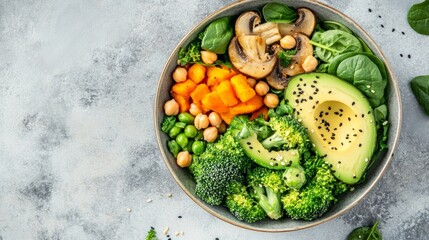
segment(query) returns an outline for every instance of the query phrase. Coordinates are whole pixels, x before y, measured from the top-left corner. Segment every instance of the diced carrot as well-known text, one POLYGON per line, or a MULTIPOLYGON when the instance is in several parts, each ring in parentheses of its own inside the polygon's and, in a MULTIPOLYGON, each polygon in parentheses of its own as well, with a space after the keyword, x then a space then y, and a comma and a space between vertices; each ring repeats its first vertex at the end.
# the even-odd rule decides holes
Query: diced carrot
POLYGON ((172 88, 172 92, 173 92, 186 97, 189 97, 191 92, 195 89, 196 85, 192 80, 189 79, 183 82, 175 83, 172 88))
POLYGON ((263 106, 263 99, 261 96, 257 95, 254 96, 254 97, 249 100, 245 102, 240 103, 230 108, 230 112, 232 115, 236 115, 245 114, 251 113, 257 110, 263 106))
POLYGON ((255 90, 248 85, 247 78, 243 75, 241 74, 233 76, 230 81, 235 92, 237 97, 239 98, 241 102, 245 102, 253 98, 256 94, 255 90))
POLYGON ((200 64, 195 63, 189 68, 188 73, 188 78, 192 80, 193 82, 197 84, 204 80, 204 79, 206 75, 206 67, 200 64))
POLYGON ((228 78, 229 79, 234 76, 238 74, 237 73, 234 69, 230 68, 225 65, 221 65, 221 68, 229 71, 228 78))
POLYGON ((184 96, 176 93, 174 92, 172 92, 172 95, 173 97, 179 105, 179 108, 180 112, 188 112, 190 107, 190 101, 189 97, 184 96))
POLYGON ((204 96, 202 100, 202 104, 204 109, 208 109, 214 111, 218 113, 222 113, 227 112, 229 111, 228 107, 222 102, 220 97, 216 91, 214 91, 204 96))
POLYGON ((261 115, 263 115, 264 119, 267 120, 268 120, 268 107, 266 107, 265 105, 263 106, 256 111, 252 113, 251 118, 250 116, 250 120, 253 120, 257 118, 261 115))
POLYGON ((229 125, 233 119, 234 118, 234 114, 233 116, 230 112, 223 112, 225 113, 220 113, 221 118, 229 125))
POLYGON ((199 109, 204 113, 209 110, 204 109, 202 105, 202 99, 203 99, 205 95, 209 94, 211 92, 209 88, 208 88, 206 84, 200 83, 202 84, 198 84, 194 90, 195 91, 192 91, 190 95, 194 104, 196 104, 199 109))
POLYGON ((230 82, 231 81, 223 81, 215 88, 221 100, 226 106, 230 107, 235 105, 239 103, 240 102, 238 98, 236 96, 233 88, 230 82))

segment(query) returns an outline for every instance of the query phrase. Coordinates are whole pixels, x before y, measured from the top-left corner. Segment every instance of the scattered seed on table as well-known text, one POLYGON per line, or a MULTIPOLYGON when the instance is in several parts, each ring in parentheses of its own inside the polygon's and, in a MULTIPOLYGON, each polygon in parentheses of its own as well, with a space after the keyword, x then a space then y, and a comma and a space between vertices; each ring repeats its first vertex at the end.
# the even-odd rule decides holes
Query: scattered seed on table
POLYGON ((175 232, 175 236, 179 236, 180 233, 179 232, 175 232))
POLYGON ((131 212, 133 210, 131 208, 127 208, 126 210, 127 212, 131 212))
POLYGON ((403 34, 401 35, 405 35, 405 32, 404 31, 400 32, 403 34))
POLYGON ((168 197, 172 197, 172 193, 168 193, 167 196, 168 197))
POLYGON ((148 200, 147 198, 147 203, 153 202, 151 201, 153 200, 149 198, 148 200))
POLYGON ((168 235, 169 228, 170 227, 166 227, 163 232, 164 235, 167 235, 167 238, 168 236, 167 233, 168 235))
POLYGON ((381 24, 381 27, 384 28, 384 26, 385 25, 381 24))
POLYGON ((408 56, 409 60, 411 57, 411 55, 409 53, 408 56))
POLYGON ((178 216, 178 218, 182 218, 182 216, 178 216))
POLYGON ((367 10, 370 12, 372 12, 372 9, 370 8, 367 10))
POLYGON ((379 18, 382 18, 381 15, 378 15, 379 18))
POLYGON ((395 28, 392 28, 392 32, 395 32, 395 28))

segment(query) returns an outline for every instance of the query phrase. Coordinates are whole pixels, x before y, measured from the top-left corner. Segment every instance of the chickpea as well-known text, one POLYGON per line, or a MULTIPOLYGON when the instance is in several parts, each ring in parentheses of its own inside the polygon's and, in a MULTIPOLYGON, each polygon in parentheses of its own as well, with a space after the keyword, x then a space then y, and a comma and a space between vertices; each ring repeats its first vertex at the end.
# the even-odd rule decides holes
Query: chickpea
POLYGON ((185 68, 181 67, 177 67, 173 73, 172 78, 173 76, 173 79, 177 82, 183 82, 187 80, 187 70, 185 68))
POLYGON ((198 106, 196 104, 192 103, 191 102, 189 112, 194 116, 196 116, 201 113, 203 112, 198 108, 198 106))
POLYGON ((200 52, 202 61, 206 64, 212 64, 216 61, 218 57, 216 53, 209 51, 202 51, 200 52))
POLYGON ((247 82, 250 87, 254 88, 257 83, 257 81, 253 78, 247 78, 247 82))
POLYGON ((256 93, 260 96, 264 96, 268 93, 270 88, 266 82, 264 81, 260 81, 256 84, 255 89, 256 93))
POLYGON ((216 112, 211 112, 208 117, 211 125, 217 128, 219 128, 221 123, 222 123, 222 119, 218 113, 216 112))
POLYGON ((302 65, 302 66, 305 71, 306 72, 310 72, 314 71, 317 67, 318 63, 317 59, 314 56, 310 55, 312 56, 307 56, 304 61, 302 65))
POLYGON ((294 37, 290 35, 287 35, 281 39, 280 42, 281 47, 285 49, 291 49, 295 47, 296 45, 296 41, 294 37))
POLYGON ((179 152, 177 156, 176 161, 178 165, 179 166, 183 168, 186 167, 190 166, 190 165, 192 161, 192 155, 187 151, 181 151, 183 152, 179 152))
POLYGON ((198 130, 207 128, 209 125, 209 120, 207 115, 201 113, 196 116, 195 117, 194 121, 194 125, 198 130))
POLYGON ((218 129, 219 134, 220 133, 221 134, 225 133, 227 128, 227 125, 223 120, 218 129))
POLYGON ((179 104, 173 99, 172 99, 168 101, 164 104, 164 111, 167 116, 174 116, 178 114, 179 112, 179 104))
POLYGON ((269 108, 273 108, 277 107, 277 106, 279 103, 279 99, 277 95, 273 93, 269 93, 265 95, 264 100, 263 100, 265 105, 269 108))
POLYGON ((218 129, 215 127, 208 127, 208 128, 204 130, 203 134, 204 136, 204 140, 208 142, 213 142, 217 139, 218 133, 218 129))

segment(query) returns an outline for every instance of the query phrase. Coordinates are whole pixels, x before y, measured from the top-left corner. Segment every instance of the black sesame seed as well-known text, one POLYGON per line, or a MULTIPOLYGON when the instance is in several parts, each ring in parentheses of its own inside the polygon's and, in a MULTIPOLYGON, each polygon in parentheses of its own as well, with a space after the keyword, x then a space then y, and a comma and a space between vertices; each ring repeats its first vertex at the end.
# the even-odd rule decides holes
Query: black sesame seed
POLYGON ((332 92, 333 91, 329 91, 328 94, 331 94, 332 92))
POLYGON ((258 153, 261 153, 260 149, 259 151, 258 149, 258 153))
POLYGON ((357 117, 357 114, 355 114, 355 117, 357 117))
POLYGON ((339 124, 340 128, 343 124, 341 123, 339 124))
POLYGON ((363 119, 365 115, 363 113, 362 115, 361 115, 363 119))
POLYGON ((326 116, 330 114, 328 113, 327 111, 325 114, 326 116))
POLYGON ((324 134, 321 134, 321 137, 324 137, 324 134))
POLYGON ((403 57, 403 54, 401 52, 400 57, 403 57))
MULTIPOLYGON (((297 84, 297 87, 300 87, 300 84, 297 84)), ((300 88, 297 89, 300 90, 300 88)))
POLYGON ((335 115, 339 115, 339 112, 334 112, 335 115))
POLYGON ((356 177, 357 176, 353 176, 354 180, 356 177))
POLYGON ((358 129, 360 130, 358 131, 362 133, 364 131, 362 129, 358 129))
POLYGON ((318 126, 318 129, 321 129, 321 126, 318 126))
POLYGON ((348 142, 351 143, 351 141, 348 142))
POLYGON ((171 235, 167 235, 168 239, 170 236, 171 235))
POLYGON ((296 174, 296 177, 299 177, 299 174, 296 174))
POLYGON ((182 218, 182 216, 178 216, 178 218, 182 218))
POLYGON ((304 83, 304 88, 306 85, 306 83, 304 83))
POLYGON ((341 164, 341 161, 338 161, 339 164, 341 164))
POLYGON ((344 115, 342 114, 338 115, 341 117, 344 115))
POLYGON ((313 106, 312 109, 315 109, 315 106, 313 106))
POLYGON ((297 115, 300 115, 300 112, 297 112, 297 115))
POLYGON ((319 79, 319 76, 316 76, 317 79, 319 79))
POLYGON ((368 111, 368 115, 371 114, 371 111, 368 111))
POLYGON ((405 32, 404 31, 400 32, 403 34, 401 35, 405 35, 405 32))
POLYGON ((395 28, 392 28, 392 32, 395 32, 395 28))
POLYGON ((293 95, 297 94, 296 93, 296 91, 293 91, 293 95))
POLYGON ((326 141, 326 138, 324 138, 323 141, 326 141))
POLYGON ((301 78, 298 80, 303 81, 303 79, 301 78))
POLYGON ((320 101, 316 101, 316 104, 320 103, 318 102, 320 101))
POLYGON ((331 163, 330 165, 331 169, 333 166, 331 163))
POLYGON ((338 130, 336 129, 338 128, 334 128, 334 131, 338 130))
POLYGON ((409 53, 408 56, 409 60, 411 57, 411 55, 409 53))
POLYGON ((294 101, 297 103, 299 103, 299 100, 297 99, 294 101))
POLYGON ((278 163, 274 163, 275 166, 278 166, 278 163))
POLYGON ((317 81, 316 80, 312 81, 316 84, 317 84, 317 81))
POLYGON ((154 230, 154 227, 153 226, 149 227, 153 230, 154 230))
POLYGON ((339 109, 341 113, 342 111, 343 113, 343 109, 339 109))
POLYGON ((313 100, 313 97, 311 96, 308 97, 310 98, 308 99, 313 100))
POLYGON ((219 240, 219 238, 215 238, 215 240, 219 240))
POLYGON ((384 26, 385 25, 381 24, 381 27, 384 28, 384 26))
POLYGON ((357 137, 357 134, 353 134, 354 137, 357 137))
POLYGON ((335 136, 334 138, 332 135, 331 140, 335 140, 335 136))
POLYGON ((251 143, 249 142, 245 143, 248 145, 251 145, 251 143))
POLYGON ((342 141, 341 143, 342 147, 344 145, 342 141))
POLYGON ((311 88, 315 88, 315 86, 313 85, 311 85, 311 88))
POLYGON ((253 147, 251 146, 248 147, 251 149, 253 149, 253 147))
POLYGON ((331 110, 331 107, 329 105, 328 110, 331 110))
POLYGON ((378 15, 379 18, 382 18, 381 15, 378 15))
POLYGON ((332 173, 335 173, 337 171, 333 170, 332 169, 332 173))
POLYGON ((355 104, 355 102, 352 102, 352 106, 356 105, 355 104))
POLYGON ((370 12, 372 12, 372 9, 370 8, 367 10, 370 12))
POLYGON ((359 147, 362 147, 362 144, 359 144, 359 147))

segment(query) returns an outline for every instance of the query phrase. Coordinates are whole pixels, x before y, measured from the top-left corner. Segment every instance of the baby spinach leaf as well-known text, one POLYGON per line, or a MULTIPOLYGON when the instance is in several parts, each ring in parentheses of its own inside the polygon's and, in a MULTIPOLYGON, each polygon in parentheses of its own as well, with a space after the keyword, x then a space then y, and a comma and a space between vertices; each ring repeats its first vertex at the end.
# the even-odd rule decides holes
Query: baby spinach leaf
POLYGON ((373 54, 372 50, 368 47, 368 45, 363 41, 364 40, 358 37, 358 40, 361 42, 362 46, 364 52, 368 53, 373 54))
POLYGON ((265 20, 265 21, 269 22, 286 23, 290 23, 295 21, 297 17, 297 13, 291 8, 284 4, 276 3, 269 3, 264 6, 262 10, 263 16, 265 20))
POLYGON ((292 57, 296 54, 296 50, 294 49, 290 49, 292 50, 283 50, 281 51, 277 54, 279 59, 280 63, 283 67, 287 67, 290 63, 292 59, 292 57))
POLYGON ((324 31, 331 30, 340 30, 346 32, 350 34, 353 34, 353 32, 347 27, 340 23, 333 21, 323 21, 321 24, 322 29, 326 30, 324 31))
POLYGON ((316 47, 316 55, 322 60, 326 62, 330 62, 337 56, 343 53, 352 52, 362 52, 363 50, 362 45, 356 37, 349 33, 345 32, 341 30, 329 30, 317 35, 309 42, 316 47))
POLYGON ((407 17, 408 22, 411 27, 417 32, 421 34, 428 35, 429 35, 429 0, 425 0, 424 2, 417 4, 413 5, 409 10, 407 17))
POLYGON ((376 107, 384 103, 384 90, 388 82, 383 78, 381 73, 378 67, 371 59, 364 55, 359 54, 348 58, 339 63, 338 67, 336 70, 336 75, 341 78, 351 83, 365 94, 370 102, 371 106, 376 107))
POLYGON ((416 98, 418 102, 423 108, 426 114, 429 115, 429 75, 425 75, 427 76, 419 76, 415 78, 411 81, 411 87, 412 91, 416 98))
POLYGON ((377 220, 376 223, 371 227, 361 227, 357 228, 350 233, 347 239, 350 240, 382 240, 382 236, 378 229, 377 230, 378 222, 377 220))
POLYGON ((227 48, 231 39, 234 34, 234 30, 232 24, 232 17, 222 17, 210 23, 205 30, 203 34, 201 45, 201 49, 208 50, 214 52, 218 54, 222 54, 226 53, 227 48))
POLYGON ((331 64, 327 63, 322 63, 320 64, 319 64, 316 70, 316 72, 327 73, 329 68, 329 65, 331 64))

